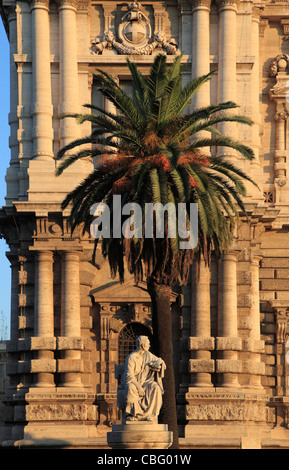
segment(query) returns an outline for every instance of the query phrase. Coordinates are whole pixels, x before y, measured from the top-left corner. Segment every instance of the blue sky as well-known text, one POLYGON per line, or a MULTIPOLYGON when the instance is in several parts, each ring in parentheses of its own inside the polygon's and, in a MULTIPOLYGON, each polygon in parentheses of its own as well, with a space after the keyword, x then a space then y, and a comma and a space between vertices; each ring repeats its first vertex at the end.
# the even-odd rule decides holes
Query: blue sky
MULTIPOLYGON (((5 203, 6 187, 5 176, 7 167, 9 166, 10 156, 9 142, 8 142, 10 130, 9 131, 8 116, 10 105, 9 66, 9 44, 5 30, 1 20, 0 21, 0 101, 1 105, 0 110, 0 207, 5 203)), ((4 253, 9 249, 4 239, 0 239, 0 340, 1 338, 1 333, 4 331, 3 324, 7 326, 8 334, 9 336, 10 322, 10 294, 11 280, 10 265, 4 253)))

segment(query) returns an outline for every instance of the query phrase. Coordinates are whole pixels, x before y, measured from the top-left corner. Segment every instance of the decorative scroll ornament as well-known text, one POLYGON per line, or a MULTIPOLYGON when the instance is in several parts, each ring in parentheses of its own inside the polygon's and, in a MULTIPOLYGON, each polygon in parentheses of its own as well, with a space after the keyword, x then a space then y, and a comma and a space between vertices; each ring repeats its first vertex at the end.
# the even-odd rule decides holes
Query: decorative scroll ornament
POLYGON ((91 41, 93 51, 97 54, 102 54, 104 49, 115 49, 118 54, 127 55, 150 55, 155 50, 165 50, 168 55, 180 55, 176 41, 173 37, 167 41, 165 33, 162 31, 156 32, 152 41, 151 27, 148 19, 141 11, 142 5, 138 2, 133 2, 128 5, 128 11, 123 17, 118 29, 118 35, 121 42, 116 41, 114 35, 111 31, 106 31, 104 34, 104 39, 102 42, 98 37, 91 41))

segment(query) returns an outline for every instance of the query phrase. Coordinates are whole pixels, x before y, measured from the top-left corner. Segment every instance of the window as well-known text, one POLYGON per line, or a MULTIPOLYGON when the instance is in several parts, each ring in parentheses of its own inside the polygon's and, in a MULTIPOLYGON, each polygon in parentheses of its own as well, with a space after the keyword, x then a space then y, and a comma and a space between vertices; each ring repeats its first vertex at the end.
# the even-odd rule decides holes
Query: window
POLYGON ((135 341, 138 336, 143 335, 148 336, 150 343, 152 339, 152 335, 149 329, 145 326, 139 323, 130 323, 124 327, 120 332, 119 337, 119 357, 118 361, 119 365, 123 365, 128 354, 132 353, 136 348, 135 341))
POLYGON ((273 203, 273 192, 271 191, 265 191, 263 194, 264 198, 264 202, 267 203, 273 203))

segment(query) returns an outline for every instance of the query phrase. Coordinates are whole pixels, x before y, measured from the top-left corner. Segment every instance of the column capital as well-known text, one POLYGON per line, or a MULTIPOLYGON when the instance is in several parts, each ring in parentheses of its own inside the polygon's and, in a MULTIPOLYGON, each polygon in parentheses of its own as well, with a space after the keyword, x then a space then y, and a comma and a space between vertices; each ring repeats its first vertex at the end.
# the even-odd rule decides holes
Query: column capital
POLYGON ((250 261, 251 265, 259 265, 260 259, 261 261, 264 255, 263 253, 260 249, 256 248, 258 249, 252 249, 250 252, 250 261))
POLYGON ((239 2, 239 0, 216 0, 216 3, 219 9, 219 11, 223 9, 232 9, 236 10, 237 5, 239 2))
POLYGON ((241 249, 238 247, 232 247, 225 251, 222 256, 222 260, 229 261, 237 261, 238 258, 241 254, 241 249))
POLYGON ((76 10, 77 10, 79 2, 77 1, 79 0, 57 0, 58 8, 60 9, 66 7, 70 7, 76 10))
POLYGON ((192 7, 192 11, 193 11, 198 8, 202 7, 203 8, 208 8, 206 9, 210 10, 211 4, 211 0, 191 0, 192 7))
POLYGON ((43 8, 49 10, 49 6, 50 0, 32 0, 31 3, 31 8, 43 8))
POLYGON ((255 21, 259 22, 264 9, 264 7, 260 7, 254 6, 252 8, 252 19, 255 21))
POLYGON ((5 8, 5 13, 7 13, 7 15, 8 23, 12 21, 16 21, 17 17, 17 13, 16 10, 15 5, 10 6, 6 7, 5 8))

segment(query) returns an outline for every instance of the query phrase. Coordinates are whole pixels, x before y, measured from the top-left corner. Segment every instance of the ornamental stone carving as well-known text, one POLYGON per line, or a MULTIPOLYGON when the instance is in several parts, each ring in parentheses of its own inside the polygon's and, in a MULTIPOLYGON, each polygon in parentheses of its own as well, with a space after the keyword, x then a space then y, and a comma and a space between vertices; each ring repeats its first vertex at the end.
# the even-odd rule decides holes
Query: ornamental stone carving
POLYGON ((128 12, 124 15, 118 28, 118 34, 120 42, 116 40, 113 31, 106 31, 104 34, 104 40, 102 41, 98 38, 93 39, 91 42, 92 50, 97 54, 102 54, 105 49, 115 49, 119 55, 150 55, 155 50, 163 50, 169 55, 179 55, 180 53, 178 46, 174 38, 167 39, 164 31, 159 31, 155 33, 153 39, 149 20, 141 10, 142 6, 139 2, 133 2, 128 5, 128 12))
POLYGON ((285 70, 288 66, 289 59, 289 55, 285 54, 279 54, 271 63, 269 69, 269 75, 273 77, 275 77, 278 73, 279 71, 284 72, 285 70))

